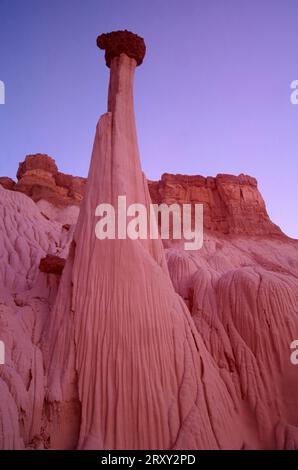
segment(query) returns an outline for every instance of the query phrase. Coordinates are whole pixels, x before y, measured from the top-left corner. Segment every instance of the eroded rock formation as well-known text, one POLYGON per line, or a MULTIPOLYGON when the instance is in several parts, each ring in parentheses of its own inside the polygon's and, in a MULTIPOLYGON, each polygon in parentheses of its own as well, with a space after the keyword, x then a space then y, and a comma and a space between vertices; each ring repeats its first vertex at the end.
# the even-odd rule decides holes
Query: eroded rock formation
POLYGON ((200 203, 204 205, 204 228, 210 231, 226 234, 271 235, 283 236, 283 235, 278 227, 272 223, 267 213, 264 201, 257 187, 257 183, 256 179, 243 174, 236 176, 224 174, 220 174, 215 177, 192 176, 164 174, 159 182, 149 181, 149 188, 152 202, 159 204, 162 203, 171 204, 176 203, 180 204, 189 203, 193 204, 200 203))
MULTIPOLYGON (((86 185, 79 180, 75 193, 85 192, 77 224, 67 222, 62 211, 75 205, 68 191, 74 185, 72 177, 60 174, 53 159, 42 155, 28 157, 20 166, 17 185, 5 180, 0 181, 0 210, 2 223, 0 229, 0 338, 6 345, 5 365, 0 365, 0 448, 115 449, 119 448, 192 449, 251 448, 298 449, 297 369, 290 362, 290 342, 298 337, 298 241, 288 239, 269 219, 255 180, 251 177, 222 175, 211 178, 164 175, 160 182, 147 182, 140 167, 133 106, 133 79, 137 60, 124 50, 115 48, 109 62, 111 72, 107 113, 101 117, 97 126, 89 174, 86 185), (164 248, 160 240, 97 240, 95 236, 95 208, 101 202, 116 204, 117 196, 126 194, 128 204, 138 202, 147 206, 151 201, 171 203, 195 202, 204 203, 205 219, 204 245, 200 251, 185 252, 182 241, 167 241, 164 248), (52 203, 52 209, 44 212, 41 201, 52 203)), ((115 32, 112 41, 120 41, 122 34, 115 32)))
POLYGON ((45 154, 27 155, 24 161, 19 164, 19 168, 17 174, 17 184, 9 179, 3 177, 0 181, 0 185, 8 189, 13 189, 28 195, 38 206, 44 215, 58 222, 72 224, 76 223, 79 212, 79 206, 83 197, 86 179, 81 177, 77 177, 59 172, 56 163, 54 159, 45 154))
POLYGON ((76 177, 59 172, 55 160, 47 155, 39 154, 34 155, 28 155, 23 162, 20 163, 17 175, 18 181, 13 189, 24 193, 31 197, 37 203, 42 200, 51 201, 55 207, 64 207, 74 205, 79 205, 83 197, 86 178, 76 177))
MULTIPOLYGON (((210 232, 225 234, 268 235, 280 237, 286 237, 279 228, 269 218, 264 201, 258 189, 256 179, 250 176, 242 174, 238 176, 223 174, 212 177, 164 174, 159 181, 148 181, 149 192, 152 202, 158 204, 164 203, 169 204, 200 203, 204 205, 204 228, 210 232)), ((16 185, 12 179, 5 177, 0 178, 0 184, 7 189, 22 191, 33 199, 38 205, 43 213, 56 221, 74 224, 77 220, 79 211, 74 209, 70 218, 69 214, 75 204, 76 209, 80 204, 84 194, 86 182, 86 178, 74 177, 59 172, 53 159, 50 160, 54 163, 52 170, 47 172, 47 177, 41 168, 45 168, 49 157, 45 155, 31 155, 20 166, 18 173, 19 181, 16 185), (34 176, 25 164, 30 157, 31 166, 36 170, 34 176)))
POLYGON ((105 56, 106 64, 109 68, 113 59, 120 56, 122 54, 124 54, 131 58, 135 60, 137 65, 141 65, 143 61, 146 52, 146 48, 144 39, 135 34, 126 30, 122 31, 115 31, 110 33, 102 34, 97 38, 97 46, 101 49, 105 49, 105 56))

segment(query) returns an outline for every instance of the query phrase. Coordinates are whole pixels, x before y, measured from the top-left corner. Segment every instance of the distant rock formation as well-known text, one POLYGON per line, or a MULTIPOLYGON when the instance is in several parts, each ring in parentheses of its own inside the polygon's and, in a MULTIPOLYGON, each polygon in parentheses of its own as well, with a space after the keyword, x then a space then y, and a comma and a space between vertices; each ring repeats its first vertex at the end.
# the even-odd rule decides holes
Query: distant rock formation
POLYGON ((236 176, 224 174, 220 174, 215 177, 192 176, 164 174, 159 182, 149 181, 149 188, 152 202, 159 204, 163 203, 170 204, 177 203, 182 205, 184 203, 200 203, 204 205, 204 228, 211 231, 226 234, 269 235, 283 235, 279 227, 272 223, 267 213, 264 201, 257 187, 257 182, 255 178, 243 174, 236 176))
POLYGON ((49 218, 65 224, 75 224, 77 220, 79 212, 79 206, 83 198, 86 178, 79 177, 66 174, 59 172, 55 160, 46 154, 27 155, 24 161, 19 164, 16 183, 11 179, 7 177, 0 178, 0 183, 4 188, 13 190, 24 193, 36 202, 42 213, 49 218))
POLYGON ((36 202, 43 200, 50 202, 57 207, 66 207, 72 205, 79 205, 83 197, 86 180, 87 179, 69 175, 59 172, 54 159, 45 154, 27 155, 24 161, 19 164, 19 168, 17 174, 18 181, 13 189, 26 194, 36 202))
MULTIPOLYGON (((272 223, 268 215, 264 201, 258 189, 256 178, 242 174, 238 176, 224 174, 220 174, 215 177, 205 177, 197 175, 175 175, 166 173, 162 175, 161 180, 157 181, 147 181, 152 202, 158 204, 164 203, 169 204, 200 203, 204 205, 204 228, 209 231, 225 234, 270 235, 285 237, 279 227, 272 223)), ((17 177, 19 181, 15 183, 12 179, 5 177, 0 178, 0 183, 4 188, 23 192, 37 202, 41 211, 51 219, 68 224, 76 223, 79 211, 78 209, 84 194, 87 179, 82 177, 75 177, 59 172, 54 159, 46 155, 39 154, 27 156, 24 162, 20 163, 17 177)))

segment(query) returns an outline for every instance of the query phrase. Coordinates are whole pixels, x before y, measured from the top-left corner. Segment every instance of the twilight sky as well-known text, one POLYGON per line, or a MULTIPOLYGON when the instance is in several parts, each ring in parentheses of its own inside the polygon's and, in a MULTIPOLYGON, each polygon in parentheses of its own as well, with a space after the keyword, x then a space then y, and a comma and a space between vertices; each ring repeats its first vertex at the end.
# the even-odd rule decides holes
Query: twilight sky
POLYGON ((71 174, 87 176, 96 122, 106 110, 108 71, 104 64, 103 52, 96 48, 97 34, 118 29, 128 29, 144 37, 147 47, 145 62, 136 71, 135 97, 139 142, 143 169, 149 179, 158 179, 163 172, 207 175, 247 173, 257 178, 271 218, 289 235, 298 239, 298 107, 290 103, 290 83, 298 77, 298 0, 0 0, 0 79, 6 84, 6 104, 0 106, 0 175, 15 177, 18 164, 27 154, 46 153, 55 158, 60 170, 71 174))

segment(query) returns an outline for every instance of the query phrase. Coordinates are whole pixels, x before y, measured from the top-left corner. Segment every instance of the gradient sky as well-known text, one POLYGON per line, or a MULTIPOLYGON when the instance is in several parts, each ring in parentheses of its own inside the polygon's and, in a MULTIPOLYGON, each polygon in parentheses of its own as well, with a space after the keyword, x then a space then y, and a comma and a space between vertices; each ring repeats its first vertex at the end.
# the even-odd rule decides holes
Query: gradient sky
POLYGON ((108 71, 104 64, 103 53, 96 48, 97 34, 118 29, 129 29, 145 38, 147 49, 145 61, 136 74, 135 98, 139 141, 143 169, 149 179, 158 179, 163 172, 207 175, 247 173, 257 178, 271 218, 289 235, 298 238, 298 215, 296 207, 298 200, 298 108, 290 103, 290 83, 298 77, 298 0, 0 0, 0 79, 6 84, 6 104, 0 106, 0 174, 15 177, 18 164, 27 154, 46 153, 54 157, 60 170, 71 174, 87 176, 96 122, 106 110, 108 71))

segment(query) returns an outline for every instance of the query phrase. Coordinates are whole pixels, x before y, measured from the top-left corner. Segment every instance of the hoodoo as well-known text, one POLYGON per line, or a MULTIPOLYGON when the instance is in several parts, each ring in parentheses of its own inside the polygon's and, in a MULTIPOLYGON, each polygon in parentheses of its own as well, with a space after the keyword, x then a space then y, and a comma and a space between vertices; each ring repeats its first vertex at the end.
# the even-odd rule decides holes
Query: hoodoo
POLYGON ((70 392, 69 381, 77 386, 81 412, 78 448, 93 449, 169 449, 175 447, 219 448, 229 445, 241 446, 241 435, 231 436, 235 411, 227 386, 221 378, 194 325, 189 311, 180 297, 175 292, 168 272, 161 240, 134 240, 128 239, 98 240, 95 235, 95 208, 102 202, 116 206, 119 196, 126 195, 127 203, 140 203, 149 206, 150 198, 146 181, 141 170, 136 132, 133 97, 133 83, 135 68, 142 61, 145 51, 144 41, 132 33, 120 31, 99 37, 98 44, 106 49, 106 58, 110 73, 108 112, 101 117, 97 126, 87 186, 74 237, 73 250, 64 270, 56 303, 51 319, 46 340, 50 343, 47 366, 49 370, 49 399, 61 402, 75 397, 75 391, 70 392), (66 375, 62 361, 63 356, 56 351, 68 352, 70 368, 66 375), (214 405, 210 411, 211 401, 214 405))
POLYGON ((54 160, 46 154, 30 155, 20 164, 17 183, 6 177, 0 179, 0 449, 298 449, 297 361, 298 313, 298 242, 287 237, 270 219, 255 179, 247 175, 209 177, 165 174, 160 181, 148 183, 141 170, 134 113, 133 84, 136 67, 142 63, 146 49, 143 39, 127 31, 118 31, 99 36, 97 45, 105 50, 106 63, 110 70, 108 109, 97 124, 88 180, 59 172, 54 160), (204 204, 204 238, 201 250, 187 250, 182 239, 137 238, 125 236, 126 226, 118 212, 115 216, 116 239, 96 237, 97 209, 103 203, 116 210, 119 199, 125 199, 128 208, 135 203, 143 207, 146 221, 151 203, 168 205, 204 204))

